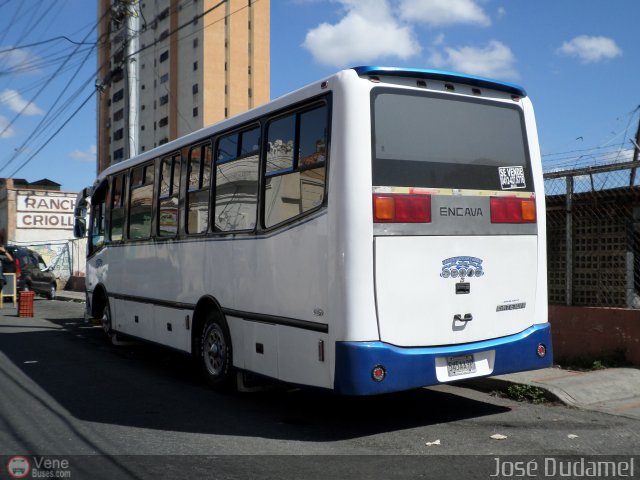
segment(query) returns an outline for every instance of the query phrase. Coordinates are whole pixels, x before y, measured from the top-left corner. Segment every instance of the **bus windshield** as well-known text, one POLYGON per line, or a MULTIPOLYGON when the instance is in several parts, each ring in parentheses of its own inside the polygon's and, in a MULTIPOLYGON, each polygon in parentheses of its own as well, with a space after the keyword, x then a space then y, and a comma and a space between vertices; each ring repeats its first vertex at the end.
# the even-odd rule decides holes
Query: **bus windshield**
POLYGON ((518 106, 472 98, 453 99, 450 95, 445 96, 429 93, 406 92, 384 88, 374 90, 372 94, 373 114, 373 186, 403 186, 443 188, 499 190, 505 189, 501 181, 500 168, 514 167, 524 176, 516 188, 533 191, 522 111, 518 106))

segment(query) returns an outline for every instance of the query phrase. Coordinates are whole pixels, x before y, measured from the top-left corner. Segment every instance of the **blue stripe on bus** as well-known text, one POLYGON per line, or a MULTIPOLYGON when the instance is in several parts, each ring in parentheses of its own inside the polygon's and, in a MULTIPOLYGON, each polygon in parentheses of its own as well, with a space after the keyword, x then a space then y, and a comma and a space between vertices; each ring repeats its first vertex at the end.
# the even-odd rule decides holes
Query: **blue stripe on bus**
POLYGON ((379 341, 365 342, 336 342, 334 390, 338 393, 352 395, 362 395, 381 394, 439 384, 436 374, 435 358, 446 356, 457 356, 495 349, 495 362, 491 376, 515 372, 545 368, 552 366, 552 352, 550 324, 546 323, 533 326, 517 334, 485 341, 442 347, 399 347, 379 341), (372 369, 377 365, 383 365, 386 370, 386 378, 380 382, 372 380, 372 369), (536 347, 541 343, 547 347, 547 355, 540 359, 536 354, 536 347))
POLYGON ((526 96, 526 92, 524 88, 515 84, 467 74, 438 70, 424 69, 404 68, 369 66, 352 67, 360 76, 365 75, 383 75, 437 80, 467 84, 478 87, 489 88, 524 97, 526 96))

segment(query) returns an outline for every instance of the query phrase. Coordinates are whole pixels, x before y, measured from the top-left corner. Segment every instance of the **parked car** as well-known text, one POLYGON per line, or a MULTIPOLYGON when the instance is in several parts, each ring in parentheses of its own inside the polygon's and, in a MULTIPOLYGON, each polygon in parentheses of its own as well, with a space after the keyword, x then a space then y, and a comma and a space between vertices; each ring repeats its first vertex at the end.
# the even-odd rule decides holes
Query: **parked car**
POLYGON ((40 255, 36 252, 27 248, 10 245, 5 248, 13 256, 13 261, 9 261, 5 256, 2 256, 3 273, 16 273, 16 285, 17 291, 26 290, 31 290, 44 295, 50 299, 55 299, 57 287, 56 278, 53 272, 46 264, 40 255))

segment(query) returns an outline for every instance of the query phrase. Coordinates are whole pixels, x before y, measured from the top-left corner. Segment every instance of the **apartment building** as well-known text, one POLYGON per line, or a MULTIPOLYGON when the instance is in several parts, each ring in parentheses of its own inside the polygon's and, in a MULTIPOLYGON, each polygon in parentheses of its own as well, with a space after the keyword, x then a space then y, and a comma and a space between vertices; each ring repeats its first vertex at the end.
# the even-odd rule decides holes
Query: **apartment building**
POLYGON ((99 74, 97 85, 101 91, 98 101, 98 173, 111 165, 196 130, 269 101, 269 66, 270 0, 98 0, 99 36, 98 70, 99 74))

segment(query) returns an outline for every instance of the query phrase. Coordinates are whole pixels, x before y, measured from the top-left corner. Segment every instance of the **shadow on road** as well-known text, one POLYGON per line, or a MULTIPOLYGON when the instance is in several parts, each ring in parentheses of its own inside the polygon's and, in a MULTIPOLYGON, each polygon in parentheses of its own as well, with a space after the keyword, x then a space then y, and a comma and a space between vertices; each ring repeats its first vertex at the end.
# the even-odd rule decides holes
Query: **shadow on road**
POLYGON ((189 357, 166 349, 149 345, 118 347, 109 344, 100 328, 87 326, 81 319, 47 319, 61 328, 57 330, 37 327, 29 331, 6 334, 8 325, 0 326, 0 350, 33 381, 73 416, 85 421, 169 431, 320 442, 341 440, 502 413, 510 409, 446 393, 425 389, 373 397, 341 397, 322 391, 307 389, 278 388, 271 391, 248 394, 217 394, 204 384, 189 357))

